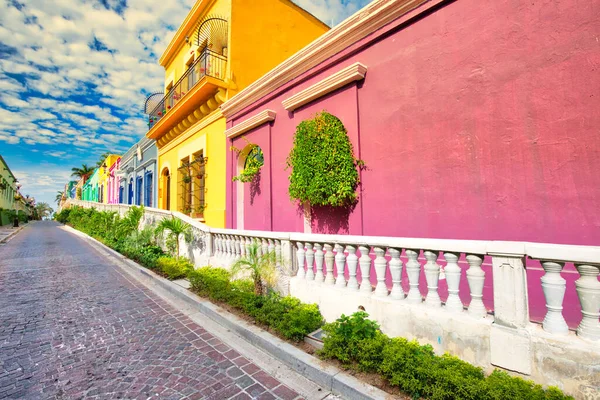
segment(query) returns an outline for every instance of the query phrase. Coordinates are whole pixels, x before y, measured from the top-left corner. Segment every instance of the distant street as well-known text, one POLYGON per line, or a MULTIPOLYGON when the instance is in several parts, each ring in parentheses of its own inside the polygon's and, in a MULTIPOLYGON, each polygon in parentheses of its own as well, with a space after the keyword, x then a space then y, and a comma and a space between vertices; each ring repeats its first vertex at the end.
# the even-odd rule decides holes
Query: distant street
POLYGON ((6 244, 0 246, 0 399, 182 399, 249 399, 295 399, 299 395, 241 356, 141 285, 124 276, 118 268, 79 238, 62 230, 56 222, 38 222, 27 227, 6 244))

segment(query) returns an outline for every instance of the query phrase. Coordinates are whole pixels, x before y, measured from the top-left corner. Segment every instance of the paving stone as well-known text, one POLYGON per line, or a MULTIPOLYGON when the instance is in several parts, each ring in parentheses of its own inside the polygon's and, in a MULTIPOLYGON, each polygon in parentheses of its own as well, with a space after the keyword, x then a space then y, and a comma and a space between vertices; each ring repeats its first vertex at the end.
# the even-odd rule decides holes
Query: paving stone
POLYGON ((298 395, 235 351, 143 286, 125 275, 112 261, 99 253, 81 239, 63 230, 55 222, 39 222, 29 227, 0 248, 0 399, 149 399, 226 399, 230 398, 293 399, 298 395))

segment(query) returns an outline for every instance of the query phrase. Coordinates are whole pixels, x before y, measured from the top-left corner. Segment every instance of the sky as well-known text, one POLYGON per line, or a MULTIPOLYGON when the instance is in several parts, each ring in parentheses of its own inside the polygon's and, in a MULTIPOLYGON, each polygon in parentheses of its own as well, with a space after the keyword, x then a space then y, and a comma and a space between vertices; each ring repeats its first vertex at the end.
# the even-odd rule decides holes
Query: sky
MULTIPOLYGON (((164 71, 158 64, 158 59, 196 0, 0 0, 0 152, 21 184, 21 191, 53 206, 56 193, 70 180, 71 168, 82 164, 95 165, 100 155, 107 151, 122 155, 146 133, 147 127, 142 108, 146 95, 163 89, 164 71)), ((333 27, 366 5, 371 0, 293 0, 299 5, 333 27)))

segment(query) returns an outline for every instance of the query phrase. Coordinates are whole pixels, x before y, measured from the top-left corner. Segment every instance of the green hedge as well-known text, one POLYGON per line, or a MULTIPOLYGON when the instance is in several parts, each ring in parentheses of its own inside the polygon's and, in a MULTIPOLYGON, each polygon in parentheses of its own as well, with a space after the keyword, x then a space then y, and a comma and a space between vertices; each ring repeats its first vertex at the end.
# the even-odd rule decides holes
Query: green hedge
POLYGON ((354 368, 362 371, 381 374, 391 385, 416 398, 439 400, 463 399, 468 400, 550 400, 573 399, 565 395, 557 388, 551 387, 546 390, 533 382, 511 376, 504 371, 496 370, 487 378, 482 369, 450 355, 436 356, 431 345, 422 346, 415 341, 409 341, 403 338, 390 338, 381 332, 377 323, 368 319, 368 313, 358 312, 349 317, 344 315, 338 320, 322 327, 326 333, 323 349, 318 353, 322 358, 337 359, 350 368, 354 368))
POLYGON ((319 328, 323 323, 323 318, 316 304, 304 304, 297 299, 289 296, 283 297, 275 293, 271 293, 266 296, 259 296, 254 294, 254 283, 250 280, 232 280, 229 271, 221 268, 205 267, 190 272, 188 276, 193 291, 210 299, 227 303, 251 317, 258 323, 269 327, 285 338, 296 341, 301 341, 308 334, 319 328))

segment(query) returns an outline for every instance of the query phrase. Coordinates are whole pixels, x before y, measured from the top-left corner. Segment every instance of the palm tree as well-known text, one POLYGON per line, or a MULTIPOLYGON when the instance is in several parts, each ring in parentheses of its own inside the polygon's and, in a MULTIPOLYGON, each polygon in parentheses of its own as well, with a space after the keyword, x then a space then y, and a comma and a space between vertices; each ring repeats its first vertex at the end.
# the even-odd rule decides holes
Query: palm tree
POLYGON ((179 259, 180 241, 180 236, 183 235, 185 241, 187 242, 191 241, 193 236, 192 231, 192 227, 188 224, 183 221, 172 216, 170 219, 165 218, 158 223, 156 230, 157 235, 162 235, 166 232, 168 232, 168 239, 167 246, 169 246, 169 242, 174 243, 175 251, 175 257, 179 259))
POLYGON ((96 168, 101 168, 103 165, 107 157, 111 155, 111 153, 110 152, 106 152, 102 154, 101 154, 100 158, 96 165, 98 167, 96 168))
POLYGON ((138 207, 134 206, 129 209, 124 218, 119 221, 119 225, 117 229, 117 234, 122 237, 126 237, 133 233, 138 231, 140 221, 144 214, 144 207, 142 206, 138 207))
POLYGON ((254 283, 254 290, 255 294, 260 296, 266 293, 264 291, 263 281, 267 287, 271 287, 275 285, 277 277, 276 270, 276 256, 274 251, 267 252, 263 253, 260 244, 254 241, 246 249, 246 253, 244 257, 236 261, 231 267, 232 277, 242 272, 249 272, 254 283))
POLYGON ((49 205, 48 203, 44 202, 39 202, 35 207, 39 218, 42 219, 52 214, 53 210, 49 205))
POLYGON ((64 195, 64 192, 62 191, 57 191, 57 193, 55 199, 56 203, 59 204, 61 202, 64 195))
POLYGON ((85 180, 93 173, 94 169, 93 167, 90 167, 86 164, 82 164, 82 166, 80 167, 76 167, 72 168, 72 176, 75 176, 82 180, 82 178, 85 180))

